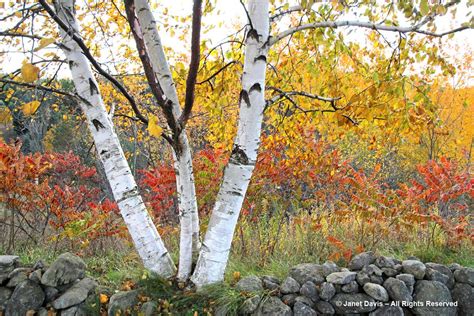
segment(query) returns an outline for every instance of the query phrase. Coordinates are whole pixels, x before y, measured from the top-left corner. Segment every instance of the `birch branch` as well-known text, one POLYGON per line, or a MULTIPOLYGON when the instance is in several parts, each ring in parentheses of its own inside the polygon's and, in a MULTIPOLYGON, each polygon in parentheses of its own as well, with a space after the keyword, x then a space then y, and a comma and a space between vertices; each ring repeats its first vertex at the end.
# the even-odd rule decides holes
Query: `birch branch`
POLYGON ((179 119, 179 124, 182 130, 190 116, 191 111, 194 103, 196 81, 199 68, 200 54, 200 34, 201 28, 202 6, 202 0, 194 0, 193 10, 192 25, 191 52, 191 59, 187 78, 186 83, 185 102, 183 111, 179 119))
POLYGON ((278 34, 270 39, 269 44, 270 46, 287 37, 301 31, 319 28, 335 28, 348 26, 352 26, 364 28, 381 31, 404 33, 417 33, 435 37, 442 37, 453 33, 472 28, 472 27, 466 25, 441 33, 436 33, 429 31, 420 29, 424 24, 424 22, 413 26, 405 27, 371 23, 370 22, 352 21, 330 21, 310 23, 291 28, 278 34))

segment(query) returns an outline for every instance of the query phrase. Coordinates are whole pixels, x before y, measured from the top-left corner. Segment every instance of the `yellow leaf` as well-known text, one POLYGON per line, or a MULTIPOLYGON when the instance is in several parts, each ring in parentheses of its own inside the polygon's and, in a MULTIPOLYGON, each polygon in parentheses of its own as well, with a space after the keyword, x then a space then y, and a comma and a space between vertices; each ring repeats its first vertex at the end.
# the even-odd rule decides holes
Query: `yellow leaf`
POLYGON ((32 101, 23 105, 22 108, 22 112, 26 115, 30 115, 34 114, 40 105, 40 102, 36 100, 35 100, 33 101, 32 101))
POLYGON ((28 63, 24 62, 22 67, 21 68, 21 73, 22 79, 26 82, 32 82, 36 81, 39 77, 39 75, 40 69, 30 63, 28 63))
POLYGON ((101 304, 105 304, 107 303, 109 299, 107 295, 106 294, 102 294, 102 292, 99 296, 99 299, 101 304))
POLYGON ((154 137, 160 137, 163 131, 163 130, 158 124, 158 120, 156 117, 152 116, 149 121, 148 124, 148 128, 147 128, 150 135, 154 137))
POLYGON ((42 38, 39 43, 39 46, 33 51, 38 51, 46 47, 50 44, 54 43, 55 41, 55 39, 53 38, 42 38))

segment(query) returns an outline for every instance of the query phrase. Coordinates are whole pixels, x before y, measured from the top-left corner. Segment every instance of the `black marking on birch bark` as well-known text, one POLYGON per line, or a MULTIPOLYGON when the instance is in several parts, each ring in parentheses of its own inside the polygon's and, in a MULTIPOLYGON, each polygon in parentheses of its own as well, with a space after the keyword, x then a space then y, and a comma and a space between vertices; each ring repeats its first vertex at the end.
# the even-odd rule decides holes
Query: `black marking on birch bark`
POLYGON ((243 101, 242 100, 246 103, 247 107, 250 107, 251 105, 248 92, 246 90, 242 89, 240 93, 239 99, 239 103, 243 101))
POLYGON ((256 84, 253 84, 249 91, 249 93, 253 93, 251 92, 256 91, 260 93, 262 91, 261 86, 259 83, 254 83, 256 84))
POLYGON ((236 144, 233 149, 231 153, 230 159, 233 163, 243 165, 247 165, 249 164, 249 160, 244 150, 240 148, 241 147, 237 144, 236 144))
POLYGON ((229 194, 236 196, 242 196, 242 194, 240 192, 236 191, 228 191, 229 194))
POLYGON ((249 30, 247 34, 247 39, 252 38, 256 40, 257 42, 259 37, 257 30, 252 28, 252 29, 249 30))
POLYGON ((261 60, 259 61, 264 61, 266 64, 267 60, 267 59, 265 55, 260 55, 254 59, 256 61, 254 62, 261 60))
POLYGON ((91 78, 89 78, 90 92, 91 96, 95 94, 99 94, 99 92, 98 88, 91 78))
POLYGON ((93 119, 92 122, 97 131, 99 131, 100 128, 105 128, 105 127, 99 120, 95 119, 93 119))
POLYGON ((75 66, 75 62, 72 60, 71 59, 68 63, 70 68, 76 67, 75 66))
POLYGON ((137 187, 135 187, 130 190, 126 191, 122 196, 122 197, 118 202, 118 203, 130 198, 138 196, 138 191, 137 187))

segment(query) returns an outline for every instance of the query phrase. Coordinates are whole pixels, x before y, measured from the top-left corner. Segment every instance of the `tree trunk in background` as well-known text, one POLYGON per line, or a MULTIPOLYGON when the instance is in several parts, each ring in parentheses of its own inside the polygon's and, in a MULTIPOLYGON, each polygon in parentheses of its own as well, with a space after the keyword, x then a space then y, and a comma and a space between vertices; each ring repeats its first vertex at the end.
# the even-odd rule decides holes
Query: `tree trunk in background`
POLYGON ((244 67, 242 79, 242 90, 240 94, 240 106, 238 130, 229 162, 224 171, 224 176, 211 217, 192 280, 199 287, 208 284, 222 281, 227 263, 234 232, 247 189, 255 166, 260 139, 261 128, 265 103, 264 95, 265 85, 266 58, 268 50, 269 28, 269 9, 268 0, 250 0, 247 8, 250 20, 245 42, 246 43, 244 67))
MULTIPOLYGON (((187 138, 186 131, 182 131, 178 137, 180 152, 174 155, 174 163, 176 174, 176 178, 178 197, 178 203, 180 218, 180 255, 178 273, 178 278, 182 280, 188 279, 191 274, 193 253, 197 255, 200 248, 198 211, 194 181, 191 148, 187 138)), ((157 28, 156 22, 150 8, 147 0, 135 0, 136 14, 142 30, 145 43, 147 47, 151 63, 156 76, 167 100, 172 108, 173 114, 177 122, 181 114, 181 110, 177 93, 157 28)))
MULTIPOLYGON (((135 182, 110 119, 107 113, 96 82, 87 60, 80 48, 64 30, 60 29, 60 33, 63 39, 63 43, 68 49, 63 50, 68 61, 77 93, 88 102, 81 102, 81 107, 87 119, 88 125, 93 137, 99 158, 102 163, 115 199, 139 254, 146 268, 164 277, 168 277, 174 274, 175 268, 170 256, 146 209, 135 182)), ((74 0, 60 0, 55 2, 56 11, 59 17, 79 34, 78 24, 74 14, 74 0)))

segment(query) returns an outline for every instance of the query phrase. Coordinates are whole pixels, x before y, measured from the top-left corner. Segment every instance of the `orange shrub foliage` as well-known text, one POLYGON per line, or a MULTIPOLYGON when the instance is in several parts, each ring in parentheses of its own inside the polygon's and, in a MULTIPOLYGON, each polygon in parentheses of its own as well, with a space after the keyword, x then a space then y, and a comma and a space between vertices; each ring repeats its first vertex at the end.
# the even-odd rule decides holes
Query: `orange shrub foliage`
POLYGON ((110 216, 118 211, 115 204, 104 197, 95 168, 84 166, 78 157, 71 153, 62 153, 25 155, 21 153, 19 144, 11 145, 0 143, 0 192, 0 201, 10 215, 5 215, 1 225, 17 228, 11 232, 10 238, 14 238, 19 231, 25 234, 30 239, 37 242, 44 237, 51 237, 55 240, 65 238, 78 240, 84 245, 97 238, 123 233, 122 225, 117 216, 110 216))

